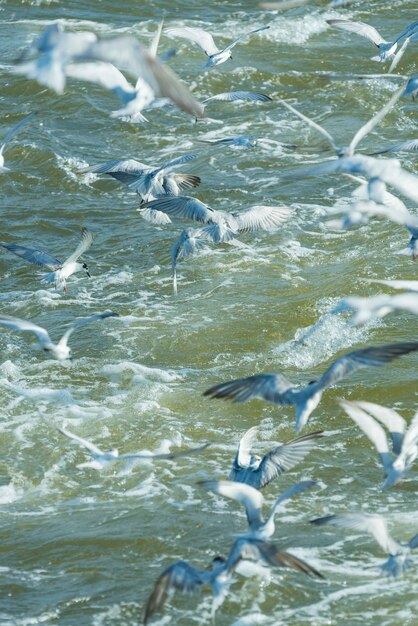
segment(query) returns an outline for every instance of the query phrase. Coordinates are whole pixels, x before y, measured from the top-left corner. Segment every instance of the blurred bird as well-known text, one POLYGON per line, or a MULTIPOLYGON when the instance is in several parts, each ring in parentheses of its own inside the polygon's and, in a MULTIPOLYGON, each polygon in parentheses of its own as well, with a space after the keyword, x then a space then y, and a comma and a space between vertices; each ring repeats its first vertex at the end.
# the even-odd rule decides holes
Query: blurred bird
POLYGON ((351 402, 340 399, 339 404, 353 421, 360 427, 376 448, 386 474, 383 490, 399 483, 412 465, 418 454, 418 411, 407 430, 405 421, 395 410, 368 402, 351 402), (390 432, 392 443, 393 452, 396 456, 395 461, 390 456, 386 434, 378 421, 384 424, 390 432))
POLYGON ((17 131, 21 127, 25 124, 37 114, 37 112, 32 112, 18 123, 13 128, 8 131, 3 141, 0 146, 0 174, 10 170, 4 166, 4 162, 5 162, 3 153, 6 145, 17 131))
POLYGON ((68 341, 72 333, 78 328, 86 324, 99 320, 105 319, 109 317, 119 317, 119 314, 109 311, 106 312, 78 319, 73 322, 57 344, 52 342, 48 333, 44 328, 33 323, 28 320, 24 320, 16 317, 0 315, 0 325, 19 332, 29 332, 35 335, 41 349, 52 357, 60 361, 69 359, 71 350, 68 345, 68 341))
POLYGON ((409 542, 405 544, 393 539, 389 534, 385 520, 382 516, 362 513, 355 513, 351 514, 331 515, 310 521, 317 526, 330 525, 364 533, 371 535, 384 552, 390 555, 388 559, 381 568, 384 573, 389 576, 396 577, 401 575, 412 565, 412 561, 408 558, 410 551, 418 546, 418 534, 411 538, 409 542))
POLYGON ((243 402, 255 398, 259 398, 280 405, 294 405, 296 409, 295 424, 295 429, 299 432, 307 422, 311 414, 319 404, 324 391, 360 368, 371 366, 381 366, 405 354, 418 350, 418 342, 405 342, 365 348, 348 353, 336 359, 318 381, 312 381, 305 387, 300 388, 289 381, 280 374, 262 374, 234 380, 216 385, 205 391, 203 395, 215 398, 230 399, 234 402, 243 402))

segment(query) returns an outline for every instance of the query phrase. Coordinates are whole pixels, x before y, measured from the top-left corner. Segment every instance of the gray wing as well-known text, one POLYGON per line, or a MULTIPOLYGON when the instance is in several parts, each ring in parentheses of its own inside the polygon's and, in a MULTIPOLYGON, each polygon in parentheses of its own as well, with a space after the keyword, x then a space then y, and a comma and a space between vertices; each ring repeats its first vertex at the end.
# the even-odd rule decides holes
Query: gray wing
POLYGON ((323 525, 327 524, 335 526, 354 530, 366 533, 372 536, 387 554, 396 554, 399 550, 400 546, 398 542, 393 539, 388 532, 385 519, 378 515, 373 515, 357 513, 352 514, 332 515, 310 521, 316 525, 323 525))
POLYGON ((292 209, 281 207, 258 206, 254 206, 244 211, 231 213, 236 220, 240 232, 251 232, 259 230, 270 231, 275 229, 286 221, 292 212, 292 209))
POLYGON ((361 22, 356 22, 347 20, 335 19, 325 20, 330 26, 336 28, 357 34, 367 39, 373 43, 377 47, 382 43, 387 43, 376 29, 368 24, 361 22))
POLYGON ((171 217, 176 217, 184 219, 189 219, 206 223, 211 223, 217 212, 195 198, 184 196, 168 197, 162 197, 152 201, 143 204, 141 208, 147 208, 159 210, 167 214, 171 217))
POLYGON ((270 26, 264 26, 251 31, 247 33, 242 35, 229 44, 228 46, 223 49, 223 52, 227 51, 231 49, 241 41, 248 36, 255 33, 266 30, 270 28, 270 26))
POLYGON ((169 27, 171 28, 166 28, 164 32, 169 36, 186 38, 195 43, 203 50, 208 57, 212 56, 220 51, 215 44, 212 35, 206 31, 200 28, 186 27, 169 27))
POLYGON ((64 263, 64 265, 77 261, 80 256, 89 249, 93 241, 93 235, 87 228, 82 228, 81 240, 75 251, 68 257, 64 263))
POLYGON ((292 468, 304 459, 311 449, 315 447, 317 439, 323 437, 323 431, 318 431, 297 438, 279 446, 265 455, 256 471, 246 472, 246 484, 250 484, 257 489, 261 489, 268 484, 278 476, 292 468))
POLYGON ((284 567, 297 570, 307 574, 323 578, 321 574, 308 564, 297 557, 286 552, 280 551, 278 547, 271 543, 256 539, 246 538, 239 538, 234 542, 226 563, 225 568, 229 573, 235 569, 241 560, 261 560, 273 567, 284 567))
POLYGON ((176 166, 197 158, 198 154, 188 154, 172 159, 154 170, 154 175, 165 170, 168 170, 176 166))
POLYGON ((178 561, 164 570, 155 583, 154 588, 148 599, 144 610, 143 619, 143 623, 146 624, 153 614, 164 606, 168 601, 175 591, 192 594, 196 592, 206 581, 205 573, 192 566, 185 561, 178 561))
POLYGON ((1 246, 9 251, 31 263, 52 271, 54 271, 62 266, 62 262, 43 251, 30 247, 21 246, 20 244, 0 242, 1 246))
POLYGON ((186 450, 176 452, 162 453, 132 453, 122 454, 118 456, 118 459, 159 459, 172 460, 177 458, 191 455, 196 454, 201 452, 211 445, 207 443, 200 446, 186 450))
POLYGON ((262 494, 256 489, 249 485, 226 480, 205 480, 197 482, 199 485, 208 490, 218 494, 235 500, 242 504, 245 508, 248 522, 251 530, 257 530, 263 523, 261 512, 264 500, 262 494))
POLYGON ((357 350, 344 355, 335 360, 334 362, 323 375, 318 382, 322 389, 328 388, 344 378, 350 375, 358 369, 371 366, 381 366, 405 354, 418 350, 418 342, 402 342, 400 343, 388 344, 357 350))
POLYGON ((140 162, 133 159, 120 159, 116 160, 112 160, 105 163, 91 166, 80 171, 84 172, 88 172, 100 174, 108 174, 120 182, 127 184, 134 182, 137 178, 145 173, 150 172, 152 168, 140 162))
POLYGON ((255 101, 272 101, 272 98, 270 96, 256 92, 242 91, 235 91, 233 92, 227 92, 218 94, 210 97, 202 101, 202 104, 212 101, 240 101, 244 100, 255 101))
POLYGON ((201 182, 201 178, 195 175, 181 173, 174 173, 172 174, 175 178, 176 183, 181 190, 194 188, 199 186, 201 182))
POLYGON ((370 153, 371 156, 390 152, 413 151, 418 151, 418 139, 412 139, 414 140, 409 140, 401 142, 387 148, 384 148, 370 153))
POLYGON ((24 118, 17 124, 11 129, 8 131, 0 147, 0 155, 2 154, 4 147, 8 142, 10 139, 17 131, 20 128, 36 115, 37 115, 37 112, 33 112, 24 118))
POLYGON ((416 549, 414 548, 418 547, 418 534, 415 535, 415 536, 411 538, 411 539, 408 543, 408 547, 411 549, 416 549))
POLYGON ((262 374, 234 380, 216 385, 206 390, 203 395, 215 398, 230 399, 234 402, 244 402, 254 398, 258 398, 279 404, 292 404, 286 396, 287 391, 294 388, 293 384, 288 381, 282 376, 278 374, 262 374))

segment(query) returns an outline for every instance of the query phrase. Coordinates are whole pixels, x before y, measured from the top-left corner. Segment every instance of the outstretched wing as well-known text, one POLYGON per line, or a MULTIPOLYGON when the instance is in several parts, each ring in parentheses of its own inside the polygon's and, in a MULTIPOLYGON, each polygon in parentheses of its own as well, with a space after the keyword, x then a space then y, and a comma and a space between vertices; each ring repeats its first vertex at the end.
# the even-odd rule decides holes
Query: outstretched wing
POLYGON ((272 101, 272 98, 270 96, 256 92, 242 91, 235 91, 233 92, 226 92, 214 95, 203 100, 201 104, 205 104, 211 101, 243 101, 247 100, 252 101, 272 101))
POLYGON ((286 221, 292 212, 292 209, 281 207, 258 206, 254 206, 244 211, 231 213, 236 220, 240 232, 251 232, 259 230, 269 231, 274 230, 286 221))
POLYGON ((324 525, 326 524, 349 529, 370 534, 386 553, 391 554, 396 554, 400 548, 400 544, 389 535, 385 519, 378 515, 373 515, 357 513, 352 514, 332 515, 310 521, 316 525, 324 525))
POLYGON ((142 205, 142 208, 156 209, 165 213, 171 217, 177 217, 183 219, 190 219, 195 221, 199 221, 203 223, 211 223, 217 212, 212 209, 202 202, 195 198, 184 196, 166 196, 147 202, 142 205))
POLYGON ((206 449, 211 444, 207 443, 200 446, 177 452, 161 453, 132 453, 122 454, 118 456, 118 459, 161 459, 172 460, 177 458, 191 455, 199 453, 206 449))
POLYGON ((7 144, 10 139, 17 131, 17 130, 25 124, 36 115, 37 115, 37 112, 33 112, 24 118, 17 124, 11 129, 8 131, 1 145, 0 146, 0 156, 3 152, 4 146, 7 144))
POLYGON ((246 473, 245 482, 260 490, 278 476, 292 468, 304 459, 311 449, 315 447, 317 440, 323 436, 323 431, 319 431, 298 437, 287 443, 279 446, 266 454, 263 458, 257 470, 246 473))
POLYGON ((284 100, 280 100, 280 103, 284 105, 287 109, 294 113, 297 116, 304 121, 310 126, 315 129, 326 138, 335 152, 338 153, 339 149, 335 143, 333 138, 329 132, 310 118, 306 116, 296 109, 291 105, 284 100))
POLYGON ((346 354, 336 359, 330 367, 326 371, 318 382, 322 389, 328 388, 344 378, 350 375, 360 368, 372 366, 379 367, 405 354, 418 350, 418 342, 402 342, 400 343, 388 344, 357 350, 346 354))
POLYGON ((413 151, 418 151, 418 139, 412 139, 414 140, 409 140, 401 142, 387 148, 382 149, 369 153, 371 157, 372 156, 386 153, 390 152, 413 151))
POLYGON ((77 261, 80 256, 89 249, 93 241, 93 235, 90 231, 85 228, 82 228, 81 240, 78 246, 74 252, 68 257, 64 263, 64 265, 77 261))
POLYGON ((62 266, 62 262, 43 251, 30 247, 21 246, 20 244, 0 242, 1 246, 9 251, 31 263, 52 271, 58 269, 62 266))
POLYGON ((204 480, 197 483, 206 489, 214 492, 218 494, 235 500, 242 504, 245 508, 248 522, 251 530, 255 530, 260 527, 263 523, 261 515, 261 511, 264 499, 261 493, 256 489, 248 485, 227 480, 204 480))
POLYGON ((258 28, 242 35, 236 39, 223 49, 222 52, 224 52, 230 50, 242 40, 251 35, 252 34, 265 30, 269 29, 271 27, 269 26, 264 26, 259 28, 258 28))
POLYGON ((251 458, 251 448, 255 439, 258 435, 259 431, 259 426, 254 426, 246 431, 240 440, 234 464, 236 464, 238 470, 243 468, 247 468, 250 464, 251 458))
POLYGON ((1 315, 0 318, 0 325, 4 326, 13 330, 20 332, 30 332, 34 334, 37 338, 41 346, 51 342, 48 332, 44 328, 37 325, 27 320, 24 320, 16 317, 1 315))
POLYGON ((58 346, 66 346, 69 338, 75 329, 84 325, 98 320, 102 320, 111 317, 119 317, 119 314, 111 311, 106 312, 82 318, 76 320, 71 324, 66 332, 59 341, 58 346))
POLYGON ((164 606, 168 601, 175 591, 179 591, 190 594, 195 593, 206 580, 203 572, 195 568, 185 561, 178 561, 164 570, 155 583, 154 588, 148 599, 144 610, 143 619, 143 623, 146 624, 153 614, 164 606))
POLYGON ((330 19, 325 21, 332 27, 347 31, 352 32, 365 38, 372 42, 377 47, 382 43, 387 43, 386 41, 374 27, 366 23, 360 22, 356 22, 347 20, 339 19, 330 19))
POLYGON ((380 424, 358 406, 358 403, 341 400, 338 402, 348 415, 362 430, 374 445, 378 453, 383 466, 386 471, 389 472, 392 466, 392 460, 390 456, 386 434, 380 424))
POLYGON ((216 385, 206 390, 203 395, 215 398, 230 399, 234 402, 244 402, 253 398, 257 398, 283 405, 292 404, 286 396, 286 392, 294 386, 281 375, 277 374, 261 374, 237 379, 216 385))
POLYGON ((406 429, 406 421, 393 409, 365 401, 357 401, 356 405, 365 411, 366 411, 385 426, 390 433, 393 446, 393 451, 397 456, 400 452, 402 447, 402 442, 404 438, 404 434, 406 429))
POLYGON ((178 37, 185 38, 197 44, 205 53, 209 57, 219 52, 220 51, 215 44, 212 35, 206 31, 200 28, 186 27, 169 27, 171 28, 166 28, 164 32, 171 37, 178 37))

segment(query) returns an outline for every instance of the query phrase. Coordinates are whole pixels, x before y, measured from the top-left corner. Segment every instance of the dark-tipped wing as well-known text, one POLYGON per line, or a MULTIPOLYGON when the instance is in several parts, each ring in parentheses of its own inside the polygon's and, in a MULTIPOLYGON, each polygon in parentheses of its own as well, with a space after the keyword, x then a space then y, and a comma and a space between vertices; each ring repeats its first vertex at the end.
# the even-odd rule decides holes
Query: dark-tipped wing
POLYGON ((258 398, 279 404, 291 404, 290 400, 286 397, 286 392, 294 386, 282 376, 278 374, 262 374, 234 380, 216 385, 206 390, 203 395, 215 398, 229 399, 235 402, 244 402, 254 398, 258 398))
POLYGON ((49 270, 54 271, 62 266, 62 262, 43 251, 30 247, 21 246, 20 244, 0 242, 1 246, 11 252, 29 262, 49 270))
POLYGON ((148 208, 161 211, 172 217, 176 217, 184 219, 189 219, 206 223, 210 223, 215 215, 217 213, 196 198, 184 196, 168 196, 166 197, 162 197, 152 201, 143 204, 141 208, 148 208))
POLYGON ((146 624, 152 615, 166 604, 175 591, 180 591, 184 593, 195 593, 205 581, 204 573, 190 565, 185 561, 178 561, 167 568, 159 577, 156 582, 153 590, 148 599, 144 610, 143 619, 143 623, 146 624))
POLYGON ((112 160, 105 163, 93 165, 81 170, 83 172, 89 172, 99 174, 107 174, 111 176, 115 179, 125 184, 129 184, 135 181, 140 176, 147 172, 151 171, 152 168, 140 162, 133 159, 115 159, 117 160, 112 160))
POLYGON ((193 188, 197 187, 201 184, 201 178, 195 175, 180 173, 174 173, 175 180, 178 186, 181 190, 193 188))
POLYGON ((318 383, 323 389, 331 386, 354 372, 358 369, 371 366, 381 366, 405 354, 418 350, 418 342, 400 342, 402 343, 388 344, 357 350, 344 355, 335 360, 334 362, 323 375, 318 383))
POLYGON ((282 473, 292 468, 304 459, 307 454, 316 444, 316 440, 323 436, 323 431, 318 431, 297 438, 285 444, 279 446, 265 455, 256 471, 247 471, 245 477, 245 483, 249 484, 258 489, 261 489, 282 473))

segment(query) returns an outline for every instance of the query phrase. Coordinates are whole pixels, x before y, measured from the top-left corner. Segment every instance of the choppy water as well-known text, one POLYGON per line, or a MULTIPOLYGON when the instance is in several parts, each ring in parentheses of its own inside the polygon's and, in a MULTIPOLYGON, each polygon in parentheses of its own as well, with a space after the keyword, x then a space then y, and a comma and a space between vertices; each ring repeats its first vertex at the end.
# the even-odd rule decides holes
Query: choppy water
MULTIPOLYGON (((73 362, 58 364, 31 348, 28 338, 3 330, 0 334, 0 395, 2 409, 0 447, 0 623, 18 625, 137 624, 146 598, 161 570, 179 557, 204 567, 215 554, 227 552, 235 534, 247 526, 241 507, 202 492, 195 484, 198 479, 226 476, 240 435, 253 424, 263 424, 259 451, 293 436, 293 409, 275 407, 257 401, 240 406, 208 400, 200 395, 209 386, 230 377, 278 370, 294 381, 307 382, 324 370, 334 356, 354 347, 416 338, 417 319, 399 314, 354 332, 344 317, 326 315, 341 295, 379 293, 379 287, 362 282, 362 277, 416 279, 416 264, 395 253, 407 244, 406 230, 378 220, 344 233, 323 228, 325 208, 350 195, 352 185, 337 177, 283 182, 280 171, 323 158, 321 139, 274 101, 293 97, 300 109, 325 125, 344 144, 396 88, 389 80, 333 81, 328 74, 371 73, 381 69, 369 60, 373 50, 367 42, 326 28, 325 18, 347 17, 371 22, 388 36, 416 18, 416 1, 360 2, 346 9, 330 9, 326 3, 281 14, 259 11, 250 0, 141 3, 19 1, 0 2, 0 51, 3 64, 12 63, 26 43, 57 17, 65 20, 69 29, 90 29, 99 34, 131 33, 147 44, 162 14, 167 23, 206 26, 222 44, 246 30, 268 24, 272 27, 234 50, 233 60, 206 74, 199 73, 204 59, 194 46, 178 40, 179 53, 170 64, 200 99, 224 90, 253 89, 269 94, 274 102, 262 105, 215 103, 208 109, 209 119, 196 123, 176 110, 151 112, 147 125, 132 125, 108 117, 118 102, 94 85, 70 82, 62 98, 24 78, 2 70, 1 136, 26 113, 38 109, 39 115, 4 152, 11 172, 1 178, 2 239, 33 242, 61 258, 73 249, 81 225, 90 228, 97 237, 86 257, 94 278, 71 277, 67 296, 42 288, 33 269, 5 252, 0 255, 1 311, 44 323, 55 340, 73 317, 111 308, 123 317, 81 329, 72 337, 73 362), (183 225, 151 226, 136 213, 137 197, 113 181, 77 173, 81 166, 113 158, 132 157, 151 165, 194 150, 200 157, 183 169, 203 178, 196 195, 214 208, 237 210, 245 205, 274 203, 295 208, 293 216, 277 233, 243 237, 253 250, 217 248, 179 264, 179 295, 172 295, 169 251, 183 225), (101 472, 77 467, 87 456, 56 431, 61 424, 104 447, 130 451, 197 445, 208 440, 212 445, 202 456, 141 465, 116 465, 101 472), (270 145, 242 151, 200 144, 197 139, 246 134, 312 147, 307 153, 270 145)), ((383 581, 377 568, 384 556, 371 539, 335 530, 312 529, 307 520, 327 513, 362 509, 386 514, 395 537, 405 540, 418 531, 415 473, 400 488, 381 494, 382 472, 370 443, 342 414, 335 400, 341 396, 395 406, 409 420, 417 406, 416 356, 408 356, 378 371, 365 370, 326 393, 309 426, 326 430, 329 437, 294 470, 266 488, 266 499, 272 503, 278 491, 307 476, 320 481, 314 493, 288 502, 276 539, 322 571, 327 580, 313 581, 291 572, 272 573, 270 581, 237 577, 216 619, 218 625, 289 624, 296 626, 417 624, 417 563, 401 580, 383 581)), ((416 104, 404 99, 364 142, 365 150, 416 136, 416 104)), ((210 597, 196 598, 178 596, 155 620, 156 624, 210 623, 210 597)), ((416 68, 417 48, 410 45, 399 70, 408 75, 416 68)), ((403 160, 407 169, 417 170, 413 154, 403 160)), ((163 36, 162 50, 174 42, 163 36)))

